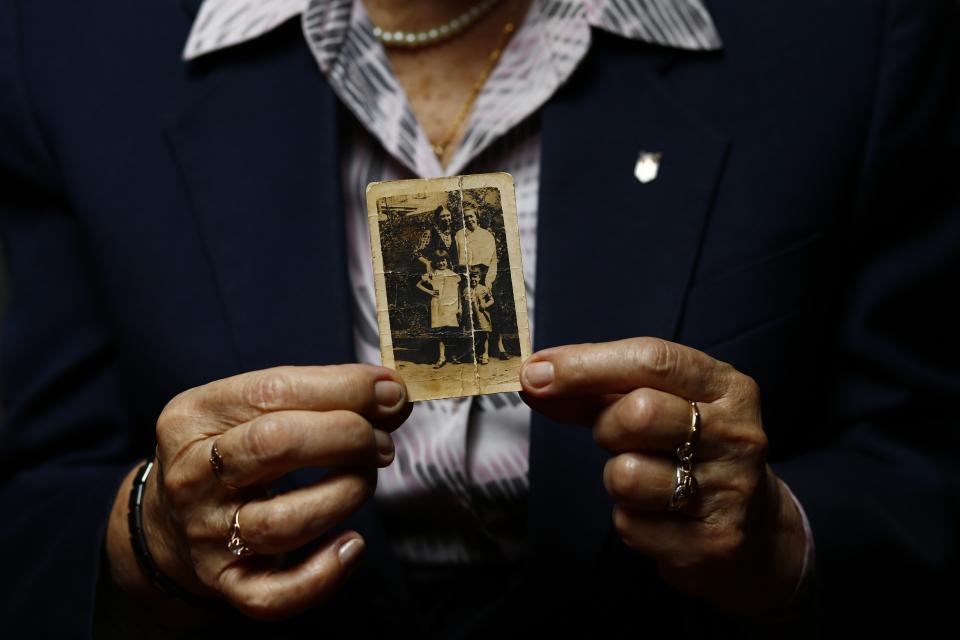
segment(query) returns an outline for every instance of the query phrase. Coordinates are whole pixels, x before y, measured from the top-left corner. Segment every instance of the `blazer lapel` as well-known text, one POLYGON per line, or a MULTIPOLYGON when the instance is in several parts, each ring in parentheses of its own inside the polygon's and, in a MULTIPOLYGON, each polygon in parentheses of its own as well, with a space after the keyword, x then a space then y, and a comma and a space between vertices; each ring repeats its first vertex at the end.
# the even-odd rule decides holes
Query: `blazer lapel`
POLYGON ((168 134, 213 266, 242 367, 247 370, 286 364, 320 364, 351 361, 353 352, 347 280, 334 96, 316 67, 298 30, 292 23, 256 41, 207 56, 193 65, 189 105, 169 123, 168 134))
MULTIPOLYGON (((657 68, 664 51, 618 45, 615 38, 597 34, 597 43, 575 76, 542 115, 542 158, 538 224, 537 291, 534 333, 538 349, 561 344, 605 341, 637 336, 657 336, 671 339, 676 335, 685 293, 691 278, 707 216, 729 143, 671 97, 657 68), (644 185, 634 175, 634 165, 643 150, 662 154, 658 178, 644 185)), ((596 446, 587 428, 554 424, 538 415, 532 423, 530 518, 531 549, 536 559, 562 558, 573 566, 590 566, 611 528, 612 503, 602 485, 602 468, 608 456, 596 446)))

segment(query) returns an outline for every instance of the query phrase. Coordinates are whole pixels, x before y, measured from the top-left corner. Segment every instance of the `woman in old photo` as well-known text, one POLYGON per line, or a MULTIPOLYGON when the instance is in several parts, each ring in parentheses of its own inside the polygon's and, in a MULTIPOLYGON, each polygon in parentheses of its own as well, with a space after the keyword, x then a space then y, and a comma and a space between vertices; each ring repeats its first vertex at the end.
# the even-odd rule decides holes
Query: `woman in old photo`
MULTIPOLYGON (((9 285, 2 325, 0 463, 0 627, 5 638, 569 638, 930 637, 952 627, 960 559, 960 364, 956 319, 944 307, 960 280, 960 4, 955 0, 357 0, 0 0, 0 235, 9 285), (523 392, 412 402, 398 372, 381 366, 365 189, 370 182, 503 171, 513 175, 534 352, 520 370, 523 392)), ((389 213, 404 271, 389 278, 418 318, 428 296, 412 287, 421 274, 478 271, 489 288, 498 276, 493 226, 465 201, 462 230, 442 206, 421 238, 421 201, 411 197, 389 213)), ((424 377, 496 373, 487 367, 415 368, 424 377)))
POLYGON ((428 273, 431 269, 431 259, 441 251, 447 255, 450 268, 460 264, 458 256, 459 248, 454 241, 453 216, 446 206, 438 206, 433 213, 431 221, 432 225, 422 232, 415 253, 417 259, 428 273))
POLYGON ((497 277, 497 252, 495 238, 489 230, 480 226, 479 221, 479 209, 475 202, 465 198, 463 204, 464 227, 456 232, 455 241, 459 258, 459 263, 466 274, 476 268, 480 270, 482 283, 488 286, 492 286, 497 277))

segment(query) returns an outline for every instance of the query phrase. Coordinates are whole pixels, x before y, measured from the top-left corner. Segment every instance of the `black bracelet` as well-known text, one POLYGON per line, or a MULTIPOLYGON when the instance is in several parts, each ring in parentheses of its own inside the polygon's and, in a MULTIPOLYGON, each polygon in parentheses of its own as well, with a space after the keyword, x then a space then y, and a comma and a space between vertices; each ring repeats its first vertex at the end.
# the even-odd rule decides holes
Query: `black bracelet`
POLYGON ((152 455, 137 472, 133 481, 128 506, 128 524, 132 549, 142 570, 156 589, 168 597, 174 598, 192 606, 202 606, 209 604, 207 600, 190 593, 181 588, 159 570, 149 551, 143 527, 142 508, 147 479, 155 463, 152 455))

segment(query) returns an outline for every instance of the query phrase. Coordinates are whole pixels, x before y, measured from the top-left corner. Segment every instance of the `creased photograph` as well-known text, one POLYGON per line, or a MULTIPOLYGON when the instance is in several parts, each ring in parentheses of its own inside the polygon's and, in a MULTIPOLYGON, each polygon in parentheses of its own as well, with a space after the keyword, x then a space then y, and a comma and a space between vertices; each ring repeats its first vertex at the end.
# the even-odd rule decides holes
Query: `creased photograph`
POLYGON ((377 308, 383 364, 397 370, 406 382, 413 401, 520 390, 519 367, 531 353, 513 181, 508 173, 492 173, 427 180, 412 180, 372 183, 366 191, 374 267, 377 308))

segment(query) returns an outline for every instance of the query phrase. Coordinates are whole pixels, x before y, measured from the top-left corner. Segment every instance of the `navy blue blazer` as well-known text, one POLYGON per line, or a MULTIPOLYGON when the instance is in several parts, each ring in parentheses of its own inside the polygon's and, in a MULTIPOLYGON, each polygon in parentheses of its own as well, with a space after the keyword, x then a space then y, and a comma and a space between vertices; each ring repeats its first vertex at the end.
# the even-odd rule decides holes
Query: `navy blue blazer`
MULTIPOLYGON (((924 618, 936 611, 936 588, 957 563, 957 400, 960 395, 956 319, 946 309, 960 274, 960 191, 955 173, 960 150, 960 9, 954 0, 740 0, 709 2, 724 43, 722 53, 681 53, 595 33, 595 45, 575 75, 543 109, 535 347, 651 334, 692 345, 734 365, 759 381, 773 464, 804 505, 815 535, 818 615, 823 628, 924 618), (663 152, 659 179, 641 185, 631 173, 640 149, 663 152), (592 313, 569 312, 589 300, 592 313)), ((198 2, 0 0, 0 220, 10 276, 9 309, 3 323, 2 376, 5 415, 0 433, 0 626, 58 637, 87 635, 95 604, 107 515, 123 474, 152 450, 154 422, 167 400, 184 389, 239 372, 283 364, 321 364, 353 361, 339 165, 340 112, 294 21, 257 40, 185 64, 179 57, 198 2)), ((499 607, 476 613, 471 630, 494 629, 510 613, 523 617, 510 628, 598 635, 722 625, 697 603, 662 587, 650 563, 625 549, 611 530, 611 503, 600 482, 604 456, 586 430, 533 417, 530 457, 529 558, 499 607)), ((346 622, 362 631, 406 629, 402 576, 384 552, 373 508, 366 508, 356 522, 372 543, 362 569, 321 616, 380 609, 346 622)))

